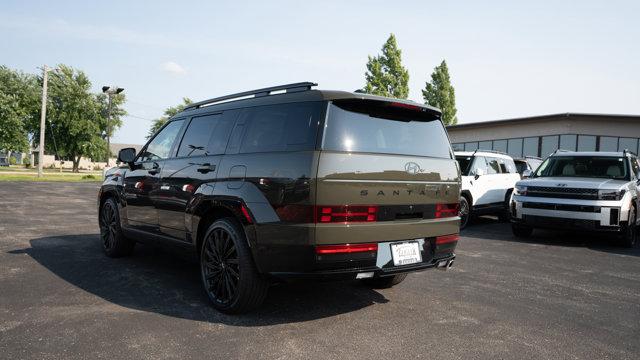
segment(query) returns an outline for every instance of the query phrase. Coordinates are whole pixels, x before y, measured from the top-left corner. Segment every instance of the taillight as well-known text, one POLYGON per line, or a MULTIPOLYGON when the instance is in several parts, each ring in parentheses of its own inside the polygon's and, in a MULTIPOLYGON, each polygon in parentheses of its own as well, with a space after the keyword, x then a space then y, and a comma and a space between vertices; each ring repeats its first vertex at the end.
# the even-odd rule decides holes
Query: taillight
POLYGON ((450 204, 437 204, 436 207, 435 218, 440 218, 455 217, 459 215, 460 208, 460 204, 458 203, 454 203, 450 204))
POLYGON ((241 206, 241 211, 246 220, 250 225, 251 223, 252 225, 253 221, 250 214, 248 209, 247 208, 243 203, 241 206))
POLYGON ((320 255, 327 254, 352 253, 369 252, 373 252, 378 250, 378 245, 375 243, 371 243, 367 244, 353 244, 331 245, 324 245, 316 246, 316 254, 320 255))
POLYGON ((437 236, 435 241, 436 245, 442 245, 451 243, 459 241, 459 234, 451 234, 449 235, 437 236))
POLYGON ((359 222, 375 222, 377 219, 378 206, 354 205, 344 205, 340 206, 317 206, 316 221, 318 223, 336 223, 359 222))

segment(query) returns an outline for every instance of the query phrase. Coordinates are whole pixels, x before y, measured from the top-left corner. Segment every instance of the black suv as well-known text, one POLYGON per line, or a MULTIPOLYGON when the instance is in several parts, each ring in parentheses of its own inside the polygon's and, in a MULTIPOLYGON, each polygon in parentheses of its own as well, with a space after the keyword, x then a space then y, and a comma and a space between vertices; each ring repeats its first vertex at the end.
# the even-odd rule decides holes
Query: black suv
POLYGON ((204 288, 217 309, 230 313, 250 310, 262 303, 271 281, 294 278, 341 278, 362 279, 374 287, 390 287, 402 281, 408 272, 437 267, 445 269, 452 265, 459 232, 460 175, 438 110, 418 103, 348 92, 311 90, 313 83, 297 83, 226 96, 193 104, 175 116, 136 154, 134 149, 121 149, 118 158, 125 166, 108 173, 99 193, 99 218, 101 237, 106 255, 114 257, 130 254, 136 241, 161 242, 192 247, 198 254, 204 288))

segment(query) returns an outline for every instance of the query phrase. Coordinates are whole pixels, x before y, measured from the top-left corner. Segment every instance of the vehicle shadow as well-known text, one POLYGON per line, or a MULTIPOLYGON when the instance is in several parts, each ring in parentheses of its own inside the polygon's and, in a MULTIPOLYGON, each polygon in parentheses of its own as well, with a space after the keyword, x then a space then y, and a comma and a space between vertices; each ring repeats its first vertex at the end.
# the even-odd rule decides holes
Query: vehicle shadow
POLYGON ((617 245, 615 235, 609 234, 568 231, 556 231, 540 229, 536 229, 530 238, 518 238, 513 235, 511 231, 511 224, 504 222, 500 222, 495 217, 477 217, 467 228, 460 233, 464 236, 482 239, 528 243, 567 247, 584 247, 591 250, 630 256, 635 256, 640 257, 640 245, 633 248, 627 248, 617 245))
POLYGON ((43 237, 31 240, 29 248, 8 252, 13 254, 25 253, 62 279, 86 291, 118 305, 134 309, 187 319, 241 326, 258 326, 307 321, 329 317, 358 310, 374 304, 389 302, 383 295, 354 281, 332 282, 303 282, 280 284, 272 286, 263 306, 254 312, 239 316, 231 316, 219 313, 211 305, 200 283, 199 268, 195 256, 185 251, 170 253, 161 248, 147 245, 137 245, 133 255, 125 258, 111 259, 103 255, 98 234, 43 237))

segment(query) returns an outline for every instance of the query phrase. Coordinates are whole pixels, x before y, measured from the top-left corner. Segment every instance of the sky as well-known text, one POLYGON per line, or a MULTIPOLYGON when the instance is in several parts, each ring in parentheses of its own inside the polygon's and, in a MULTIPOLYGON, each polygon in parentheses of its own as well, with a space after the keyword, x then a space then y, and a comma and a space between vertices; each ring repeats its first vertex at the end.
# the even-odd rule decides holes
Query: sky
POLYGON ((104 85, 116 85, 125 88, 127 116, 111 142, 143 144, 152 119, 159 117, 165 108, 180 103, 184 96, 196 101, 242 91, 292 82, 311 81, 319 83, 319 88, 351 91, 363 87, 367 55, 378 55, 390 33, 394 33, 402 50, 402 60, 410 75, 410 99, 423 102, 421 92, 434 67, 446 59, 455 89, 459 122, 464 123, 565 112, 640 114, 640 1, 369 1, 148 1, 53 1, 3 0, 0 10, 0 64, 31 73, 44 64, 51 66, 63 63, 85 71, 92 81, 95 93, 104 85))

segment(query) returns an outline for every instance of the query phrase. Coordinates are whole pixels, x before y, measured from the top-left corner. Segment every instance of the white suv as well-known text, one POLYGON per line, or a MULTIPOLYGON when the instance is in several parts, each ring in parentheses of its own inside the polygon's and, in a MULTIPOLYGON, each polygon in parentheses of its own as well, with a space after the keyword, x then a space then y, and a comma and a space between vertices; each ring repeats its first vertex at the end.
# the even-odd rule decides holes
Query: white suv
POLYGON ((636 155, 629 152, 576 152, 558 151, 545 160, 529 178, 518 182, 510 204, 513 233, 519 237, 529 237, 534 228, 546 228, 568 230, 579 230, 605 232, 617 235, 625 246, 631 247, 636 243, 638 218, 637 211, 639 205, 638 186, 640 179, 640 166, 636 155))
POLYGON ((461 229, 466 226, 471 216, 486 214, 498 214, 502 219, 507 219, 509 214, 508 207, 508 202, 516 182, 522 179, 517 171, 513 158, 507 154, 491 151, 479 150, 474 152, 455 152, 456 158, 460 166, 462 177, 462 190, 460 202, 461 229))

